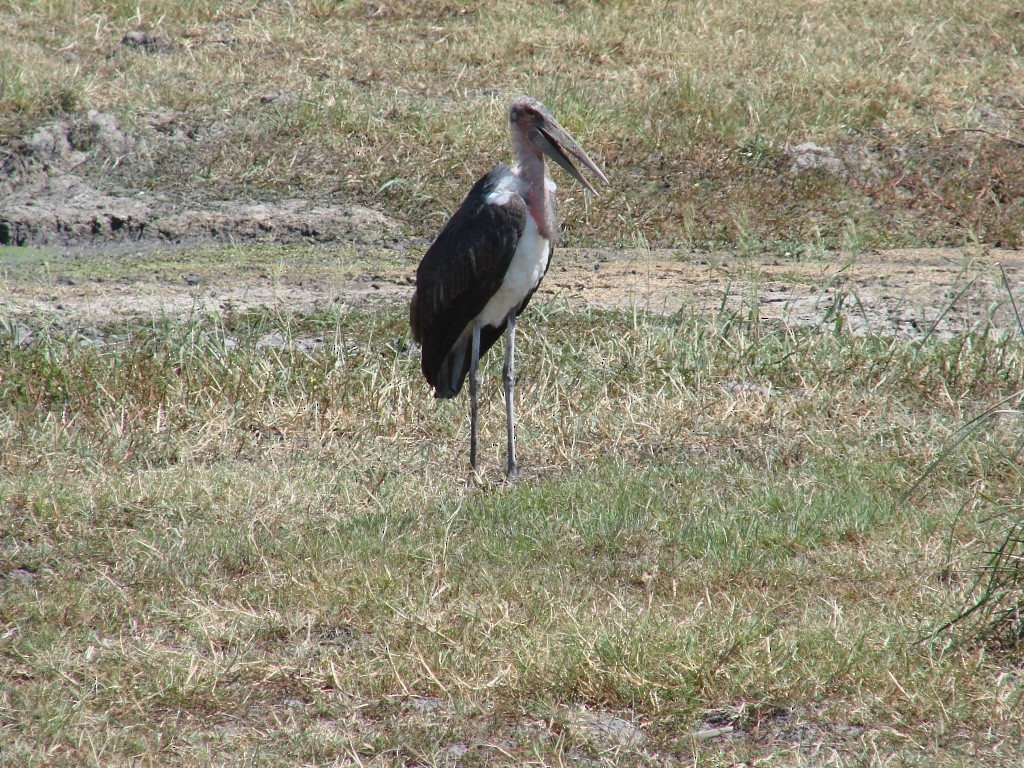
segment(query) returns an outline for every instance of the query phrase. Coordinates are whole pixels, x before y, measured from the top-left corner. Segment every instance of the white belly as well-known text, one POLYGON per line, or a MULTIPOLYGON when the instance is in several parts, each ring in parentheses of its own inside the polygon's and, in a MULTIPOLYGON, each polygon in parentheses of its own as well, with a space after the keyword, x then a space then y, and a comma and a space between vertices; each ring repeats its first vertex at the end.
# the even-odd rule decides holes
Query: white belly
POLYGON ((550 252, 550 241, 540 235, 535 221, 531 215, 527 215, 526 226, 500 288, 493 296, 478 317, 481 325, 497 327, 501 326, 511 311, 520 305, 525 298, 536 288, 546 271, 550 252))

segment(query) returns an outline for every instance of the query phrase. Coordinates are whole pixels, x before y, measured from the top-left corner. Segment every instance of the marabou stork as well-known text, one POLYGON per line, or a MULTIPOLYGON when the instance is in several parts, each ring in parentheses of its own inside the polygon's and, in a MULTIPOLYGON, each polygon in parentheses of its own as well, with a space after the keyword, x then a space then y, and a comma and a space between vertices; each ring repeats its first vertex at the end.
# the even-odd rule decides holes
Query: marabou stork
POLYGON ((513 405, 514 381, 514 341, 517 315, 525 308, 547 270, 558 232, 555 185, 545 172, 545 153, 591 193, 598 194, 569 158, 574 158, 607 184, 606 176, 539 100, 521 96, 510 103, 508 117, 516 165, 500 165, 478 180, 426 253, 417 269, 416 288, 409 307, 412 336, 422 346, 422 371, 437 398, 455 398, 470 375, 471 420, 470 465, 477 469, 478 360, 506 332, 506 343, 503 373, 507 426, 507 475, 514 480, 517 471, 513 405))

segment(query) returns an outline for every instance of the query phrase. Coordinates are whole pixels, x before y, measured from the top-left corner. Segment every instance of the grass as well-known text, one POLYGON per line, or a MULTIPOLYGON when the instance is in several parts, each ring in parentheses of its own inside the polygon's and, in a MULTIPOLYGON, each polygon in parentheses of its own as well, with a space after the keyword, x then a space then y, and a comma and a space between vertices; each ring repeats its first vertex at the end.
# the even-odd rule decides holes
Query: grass
MULTIPOLYGON (((1019 247, 1024 237, 1020 12, 1003 2, 776 3, 755 17, 741 3, 310 2, 0 2, 0 196, 46 166, 32 133, 56 122, 68 123, 74 173, 118 194, 152 193, 178 203, 299 197, 337 205, 368 204, 401 220, 412 246, 405 250, 246 247, 65 258, 49 251, 0 248, 5 307, 0 312, 0 759, 2 765, 655 765, 1018 766, 1024 747, 1024 681, 1020 666, 1020 394, 1024 389, 1024 344, 1007 307, 985 307, 951 332, 926 323, 914 339, 889 334, 828 262, 854 263, 873 248, 940 244, 1019 247), (424 388, 399 302, 228 300, 215 311, 198 300, 206 286, 331 286, 409 267, 476 177, 507 156, 504 110, 513 93, 539 96, 608 172, 613 183, 592 201, 564 182, 560 196, 569 244, 632 246, 636 291, 652 285, 651 248, 700 248, 711 265, 738 254, 715 310, 605 311, 538 294, 520 328, 519 484, 501 483, 503 418, 497 358, 486 361, 479 477, 468 473, 465 403, 436 403, 424 388), (784 261, 822 264, 821 300, 834 302, 819 328, 765 318, 758 290, 765 253, 784 261), (843 161, 841 172, 794 171, 790 148, 811 140, 843 161), (127 137, 116 154, 89 130, 89 110, 111 113, 127 137), (120 45, 124 33, 140 29, 167 36, 171 50, 148 54, 120 45), (172 307, 133 294, 183 282, 197 289, 172 307), (102 284, 107 310, 75 304, 81 284, 102 284), (32 304, 6 301, 33 281, 32 304)), ((974 298, 974 266, 966 261, 942 313, 974 298)))
POLYGON ((21 316, 21 329, 1 333, 0 565, 1 751, 5 764, 552 764, 556 763, 722 765, 765 760, 781 765, 882 765, 1013 765, 1024 742, 1019 669, 997 647, 932 632, 971 594, 971 546, 990 530, 984 515, 961 510, 974 489, 1008 500, 1020 486, 1008 454, 1015 424, 999 420, 957 441, 962 416, 1023 387, 1021 338, 984 330, 917 343, 872 334, 853 335, 839 322, 820 332, 762 320, 748 309, 704 316, 574 308, 557 299, 538 303, 521 327, 520 484, 501 485, 502 410, 497 360, 488 360, 482 419, 483 476, 474 482, 467 470, 465 404, 434 402, 421 384, 401 309, 338 309, 123 317, 83 330, 42 316, 21 316), (927 470, 909 501, 899 496, 927 470))
POLYGON ((959 245, 968 238, 1019 247, 1024 225, 1020 136, 1021 27, 1018 12, 998 0, 845 4, 786 0, 755 20, 741 3, 662 2, 656 9, 627 3, 300 2, 257 6, 234 2, 164 4, 56 1, 0 4, 0 133, 9 152, 19 153, 19 138, 55 120, 82 121, 90 108, 112 113, 141 147, 128 156, 109 157, 100 147, 78 171, 129 190, 171 192, 187 200, 305 195, 338 203, 364 202, 397 216, 415 234, 432 234, 481 172, 508 157, 504 111, 511 95, 526 91, 544 100, 608 171, 615 183, 590 206, 572 185, 563 185, 563 209, 571 242, 585 232, 590 242, 628 243, 638 231, 654 246, 757 245, 777 249, 822 238, 829 248, 840 248, 852 227, 865 246, 959 245), (844 162, 846 174, 793 173, 787 149, 807 141, 832 148, 844 162), (165 35, 175 44, 171 52, 149 55, 120 46, 122 35, 138 28, 165 35))
POLYGON ((220 282, 230 283, 266 281, 279 285, 304 281, 308 283, 339 284, 376 273, 393 275, 397 267, 408 268, 411 258, 391 251, 342 244, 328 247, 288 246, 205 247, 199 246, 186 249, 155 249, 144 253, 130 252, 117 255, 86 253, 61 253, 43 248, 15 247, 0 247, 0 275, 10 287, 118 283, 127 284, 180 285, 186 276, 194 286, 216 285, 220 282))

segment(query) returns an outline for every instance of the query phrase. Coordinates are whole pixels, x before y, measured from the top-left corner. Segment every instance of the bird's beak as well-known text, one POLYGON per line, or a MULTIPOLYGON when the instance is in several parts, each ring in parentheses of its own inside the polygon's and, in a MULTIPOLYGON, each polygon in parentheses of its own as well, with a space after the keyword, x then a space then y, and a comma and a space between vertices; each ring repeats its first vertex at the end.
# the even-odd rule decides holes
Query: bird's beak
POLYGON ((539 148, 594 195, 598 195, 597 191, 587 179, 580 173, 567 154, 573 157, 605 183, 609 180, 565 129, 553 119, 549 117, 543 126, 538 127, 530 138, 539 148))

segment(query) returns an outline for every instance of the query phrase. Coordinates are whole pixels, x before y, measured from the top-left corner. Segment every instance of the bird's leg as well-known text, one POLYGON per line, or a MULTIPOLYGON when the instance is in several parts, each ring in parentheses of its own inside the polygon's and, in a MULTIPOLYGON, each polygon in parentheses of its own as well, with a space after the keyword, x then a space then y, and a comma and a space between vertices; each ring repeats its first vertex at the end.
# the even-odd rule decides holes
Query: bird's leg
POLYGON ((474 321, 472 332, 470 367, 469 373, 470 379, 471 419, 471 434, 470 457, 471 468, 475 471, 477 467, 477 435, 478 413, 478 367, 480 352, 480 324, 474 321))
POLYGON ((514 480, 517 473, 517 464, 515 446, 514 399, 515 372, 514 367, 514 354, 516 319, 516 311, 512 310, 507 319, 507 332, 503 373, 503 378, 506 406, 507 432, 507 475, 510 480, 514 480))

